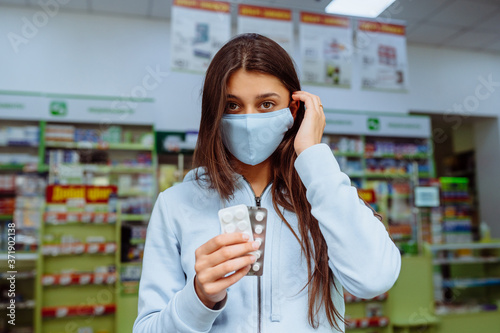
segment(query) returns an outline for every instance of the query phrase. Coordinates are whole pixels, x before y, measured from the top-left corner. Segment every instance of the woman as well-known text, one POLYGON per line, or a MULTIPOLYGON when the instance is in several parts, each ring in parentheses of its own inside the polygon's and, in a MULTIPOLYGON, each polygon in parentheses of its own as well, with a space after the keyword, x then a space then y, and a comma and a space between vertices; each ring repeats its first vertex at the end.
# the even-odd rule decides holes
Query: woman
POLYGON ((292 60, 280 46, 268 38, 255 34, 243 34, 229 41, 214 57, 207 71, 203 91, 201 124, 194 159, 197 169, 190 171, 183 182, 161 193, 155 205, 148 229, 139 294, 139 314, 134 325, 134 332, 326 332, 344 331, 344 314, 343 287, 357 297, 371 298, 388 290, 396 280, 400 269, 400 254, 377 217, 359 198, 348 177, 341 171, 329 147, 321 142, 326 119, 319 97, 302 91, 292 60), (263 276, 246 276, 256 257, 249 253, 259 248, 258 242, 251 242, 241 233, 221 234, 218 213, 219 209, 239 204, 268 208, 263 276))

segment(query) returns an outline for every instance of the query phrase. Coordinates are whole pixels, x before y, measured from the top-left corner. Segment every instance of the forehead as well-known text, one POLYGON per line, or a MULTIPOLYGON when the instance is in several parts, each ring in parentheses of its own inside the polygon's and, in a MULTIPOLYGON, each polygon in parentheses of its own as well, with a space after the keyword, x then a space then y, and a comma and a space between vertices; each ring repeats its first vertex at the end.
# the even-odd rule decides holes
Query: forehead
POLYGON ((258 95, 271 92, 279 94, 288 94, 289 92, 280 80, 276 77, 272 75, 264 73, 247 71, 240 69, 230 76, 227 83, 227 93, 233 95, 258 95))

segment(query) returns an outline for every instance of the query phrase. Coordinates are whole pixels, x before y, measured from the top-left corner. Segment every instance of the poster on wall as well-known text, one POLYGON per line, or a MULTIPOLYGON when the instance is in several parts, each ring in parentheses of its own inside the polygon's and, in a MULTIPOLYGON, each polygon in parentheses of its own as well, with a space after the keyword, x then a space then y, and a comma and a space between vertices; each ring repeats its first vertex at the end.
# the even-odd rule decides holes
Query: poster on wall
POLYGON ((300 17, 300 46, 302 70, 302 81, 306 84, 311 84, 348 88, 351 86, 352 58, 352 29, 351 20, 346 17, 333 16, 314 13, 301 12, 300 17))
POLYGON ((405 26, 400 24, 375 22, 374 21, 361 20, 357 21, 356 44, 358 50, 360 62, 361 84, 363 89, 369 89, 395 91, 404 92, 408 90, 408 74, 405 26))
POLYGON ((284 9, 264 7, 245 5, 239 5, 238 16, 238 34, 245 33, 258 33, 274 40, 280 45, 291 55, 293 50, 293 35, 292 12, 288 9, 284 9))
POLYGON ((230 4, 225 2, 202 0, 174 0, 172 9, 171 46, 171 66, 172 70, 200 73, 204 73, 216 52, 230 39, 230 28, 231 19, 230 14, 230 4))

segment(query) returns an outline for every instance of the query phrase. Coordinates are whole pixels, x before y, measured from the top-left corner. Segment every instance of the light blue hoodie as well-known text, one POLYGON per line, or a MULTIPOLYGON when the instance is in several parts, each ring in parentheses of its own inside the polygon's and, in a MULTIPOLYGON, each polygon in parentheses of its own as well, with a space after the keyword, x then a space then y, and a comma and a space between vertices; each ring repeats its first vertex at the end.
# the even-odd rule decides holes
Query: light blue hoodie
MULTIPOLYGON (((234 197, 228 202, 223 202, 216 192, 201 188, 194 179, 193 169, 185 178, 184 182, 166 190, 159 195, 148 227, 139 292, 139 313, 134 325, 133 333, 181 333, 212 332, 239 333, 336 332, 329 327, 323 311, 320 312, 320 327, 315 331, 308 323, 308 301, 307 288, 302 289, 307 281, 307 265, 298 242, 273 209, 270 185, 265 189, 259 201, 268 211, 263 277, 246 276, 228 289, 226 302, 221 309, 213 310, 206 307, 199 299, 194 291, 195 261, 195 250, 210 239, 221 233, 217 211, 222 208, 239 204, 256 206, 256 198, 249 184, 240 175, 234 197)), ((343 287, 353 295, 368 299, 383 293, 392 287, 399 274, 401 262, 399 251, 390 238, 384 226, 364 204, 359 198, 347 175, 342 173, 329 147, 325 144, 317 144, 303 151, 296 160, 295 167, 307 191, 307 199, 311 203, 313 216, 319 221, 320 228, 328 245, 329 264, 336 278, 337 291, 333 291, 333 301, 340 314, 344 315, 343 287)), ((296 214, 285 211, 284 216, 295 231, 299 234, 296 214)))

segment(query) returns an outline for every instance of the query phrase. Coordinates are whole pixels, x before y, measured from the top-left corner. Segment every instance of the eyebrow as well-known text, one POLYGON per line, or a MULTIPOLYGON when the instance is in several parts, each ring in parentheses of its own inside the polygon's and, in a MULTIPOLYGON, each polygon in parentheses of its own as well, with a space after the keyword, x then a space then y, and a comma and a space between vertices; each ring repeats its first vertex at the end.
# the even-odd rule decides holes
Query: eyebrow
MULTIPOLYGON (((281 96, 279 94, 271 92, 272 93, 267 93, 256 96, 256 99, 263 99, 271 97, 274 97, 281 98, 281 96)), ((240 98, 234 95, 228 94, 227 97, 227 99, 231 99, 240 100, 240 98)))

